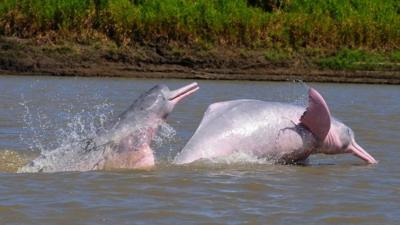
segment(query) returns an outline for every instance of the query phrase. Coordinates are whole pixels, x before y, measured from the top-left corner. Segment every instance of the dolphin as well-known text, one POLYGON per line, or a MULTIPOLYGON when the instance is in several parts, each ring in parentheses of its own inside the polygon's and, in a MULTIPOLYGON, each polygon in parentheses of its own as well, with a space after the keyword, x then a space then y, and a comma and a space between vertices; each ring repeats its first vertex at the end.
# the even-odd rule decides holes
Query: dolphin
POLYGON ((288 164, 302 163, 312 154, 322 153, 327 154, 335 154, 350 153, 371 164, 378 162, 360 146, 355 142, 353 130, 332 116, 327 104, 321 95, 313 88, 308 89, 308 108, 285 103, 254 100, 245 99, 214 103, 208 107, 198 128, 180 153, 174 159, 174 164, 186 164, 202 159, 211 159, 229 156, 235 153, 244 153, 258 158, 267 159, 277 163, 288 164))
POLYGON ((103 131, 99 132, 94 138, 86 140, 77 144, 71 144, 70 149, 62 148, 56 149, 52 151, 43 153, 38 157, 23 167, 18 170, 18 172, 47 172, 70 171, 80 171, 116 169, 145 169, 152 168, 155 164, 154 154, 150 144, 159 127, 172 111, 178 102, 198 90, 199 88, 197 83, 193 83, 171 92, 166 85, 157 85, 146 92, 133 102, 133 104, 113 121, 109 123, 103 131))

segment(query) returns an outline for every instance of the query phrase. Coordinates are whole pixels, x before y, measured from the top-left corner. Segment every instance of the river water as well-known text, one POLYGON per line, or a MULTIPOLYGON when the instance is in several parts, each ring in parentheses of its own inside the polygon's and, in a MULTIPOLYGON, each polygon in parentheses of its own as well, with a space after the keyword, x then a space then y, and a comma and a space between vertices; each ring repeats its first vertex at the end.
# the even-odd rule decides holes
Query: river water
POLYGON ((37 76, 29 77, 5 76, 0 78, 0 224, 228 224, 398 224, 400 220, 400 156, 400 90, 399 86, 276 82, 211 81, 197 81, 201 89, 176 107, 167 120, 169 125, 163 127, 153 144, 157 157, 157 168, 149 171, 102 171, 41 174, 16 174, 17 168, 43 151, 50 151, 68 142, 77 141, 95 132, 101 124, 126 109, 140 94, 158 83, 163 83, 174 89, 191 82, 190 80, 173 80, 109 78, 69 78, 37 76), (302 105, 306 104, 307 85, 315 87, 325 98, 334 116, 342 120, 354 130, 357 142, 380 162, 376 165, 367 165, 357 158, 349 155, 326 156, 320 155, 311 156, 308 166, 287 166, 273 165, 243 158, 221 163, 201 163, 184 166, 174 166, 170 162, 194 132, 207 106, 213 102, 243 98, 288 102, 302 105))

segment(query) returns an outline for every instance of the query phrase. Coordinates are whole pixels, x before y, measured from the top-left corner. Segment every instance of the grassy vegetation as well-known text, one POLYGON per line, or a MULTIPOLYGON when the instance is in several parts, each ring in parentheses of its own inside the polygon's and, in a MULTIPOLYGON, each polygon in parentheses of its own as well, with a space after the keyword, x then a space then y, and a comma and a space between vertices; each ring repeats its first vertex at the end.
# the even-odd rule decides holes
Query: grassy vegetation
POLYGON ((400 2, 396 0, 381 1, 377 0, 328 0, 322 1, 302 0, 136 0, 1 0, 0 4, 0 35, 34 38, 49 36, 57 38, 75 38, 79 41, 89 41, 104 38, 114 41, 119 45, 159 43, 177 43, 183 46, 197 44, 203 46, 221 46, 255 48, 267 48, 265 58, 273 61, 286 60, 289 56, 286 51, 304 51, 301 49, 319 49, 328 57, 318 63, 325 68, 358 68, 354 64, 362 61, 368 63, 382 60, 399 61, 400 35, 400 2))
POLYGON ((400 66, 395 62, 399 60, 394 57, 399 53, 394 53, 388 57, 383 54, 379 53, 374 53, 368 52, 361 50, 352 50, 345 48, 338 51, 335 55, 321 59, 318 62, 323 68, 336 69, 365 70, 372 70, 382 68, 380 69, 391 68, 395 68, 399 69, 400 66))
POLYGON ((264 54, 265 59, 274 63, 285 61, 291 59, 291 55, 292 56, 290 52, 286 50, 282 49, 268 49, 264 54))
POLYGON ((392 52, 390 56, 392 61, 399 63, 400 63, 400 50, 392 52))

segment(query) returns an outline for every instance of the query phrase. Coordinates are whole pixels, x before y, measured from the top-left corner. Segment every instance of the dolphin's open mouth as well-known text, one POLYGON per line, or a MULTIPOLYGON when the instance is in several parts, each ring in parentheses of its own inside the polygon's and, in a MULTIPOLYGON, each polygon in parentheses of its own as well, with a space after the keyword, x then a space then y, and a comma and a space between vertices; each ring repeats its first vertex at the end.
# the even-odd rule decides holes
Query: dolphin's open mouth
POLYGON ((195 82, 181 88, 170 92, 170 95, 168 100, 174 103, 176 103, 180 101, 180 100, 193 93, 199 89, 198 84, 195 82))

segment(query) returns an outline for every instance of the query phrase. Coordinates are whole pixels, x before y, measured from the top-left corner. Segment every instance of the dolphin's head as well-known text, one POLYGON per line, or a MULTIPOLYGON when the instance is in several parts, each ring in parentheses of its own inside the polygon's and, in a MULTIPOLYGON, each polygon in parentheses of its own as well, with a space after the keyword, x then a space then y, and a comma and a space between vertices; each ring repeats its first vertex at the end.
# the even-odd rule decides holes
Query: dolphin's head
POLYGON ((321 94, 311 87, 309 90, 309 105, 300 119, 302 125, 306 126, 314 135, 318 141, 318 146, 315 153, 334 154, 351 153, 369 163, 373 164, 378 162, 374 158, 355 142, 353 131, 346 125, 332 117, 331 116, 328 106, 321 94))
POLYGON ((176 90, 171 91, 166 85, 161 84, 155 86, 145 93, 137 100, 136 104, 140 105, 140 109, 145 111, 150 114, 156 115, 161 118, 165 119, 174 108, 178 102, 193 93, 199 89, 198 84, 194 82, 190 84, 176 90))
POLYGON ((322 145, 322 153, 327 154, 337 154, 350 153, 356 156, 369 163, 374 164, 378 162, 367 152, 360 146, 359 146, 355 140, 354 133, 351 128, 350 128, 343 123, 332 118, 331 126, 331 130, 329 132, 322 145))

